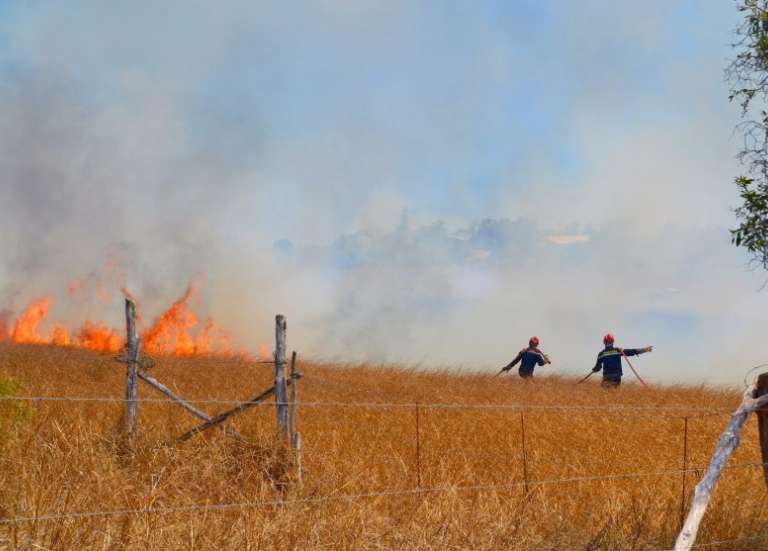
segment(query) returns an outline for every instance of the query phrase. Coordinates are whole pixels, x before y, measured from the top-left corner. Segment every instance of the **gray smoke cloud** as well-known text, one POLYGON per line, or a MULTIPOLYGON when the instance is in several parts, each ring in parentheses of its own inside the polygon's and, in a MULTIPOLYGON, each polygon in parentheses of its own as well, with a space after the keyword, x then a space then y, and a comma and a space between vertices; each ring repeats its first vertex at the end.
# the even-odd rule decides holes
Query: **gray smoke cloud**
POLYGON ((497 369, 537 333, 560 373, 581 374, 591 367, 603 333, 613 331, 623 346, 657 345, 657 353, 639 361, 648 380, 735 383, 746 369, 768 356, 760 331, 766 298, 757 292, 763 275, 747 271, 745 257, 728 243, 735 145, 729 136, 734 113, 727 108, 719 73, 729 28, 721 7, 702 15, 702 24, 685 32, 694 45, 707 45, 718 32, 721 42, 678 60, 667 52, 678 16, 660 1, 630 7, 611 2, 565 3, 550 20, 551 36, 531 36, 524 15, 492 26, 473 12, 420 10, 410 3, 325 1, 304 3, 300 11, 257 3, 234 2, 228 10, 188 4, 62 5, 46 2, 8 7, 0 27, 0 105, 0 307, 17 312, 37 296, 54 295, 54 317, 75 325, 86 317, 122 326, 117 289, 125 283, 151 318, 183 292, 190 279, 205 277, 198 309, 229 330, 240 345, 251 350, 271 341, 273 314, 288 315, 291 344, 304 355, 333 359, 497 369), (508 157, 483 172, 494 141, 510 139, 508 157), (559 117, 558 132, 540 130, 536 117, 559 117), (86 289, 68 298, 67 285, 79 280, 86 289), (546 109, 528 104, 532 100, 552 102, 546 109))

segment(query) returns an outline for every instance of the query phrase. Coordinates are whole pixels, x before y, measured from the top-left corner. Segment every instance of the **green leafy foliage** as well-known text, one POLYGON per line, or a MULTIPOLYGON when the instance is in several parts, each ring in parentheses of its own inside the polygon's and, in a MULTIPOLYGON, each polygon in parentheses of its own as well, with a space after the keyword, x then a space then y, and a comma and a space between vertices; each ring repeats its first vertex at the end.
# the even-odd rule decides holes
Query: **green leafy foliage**
POLYGON ((726 77, 731 86, 729 97, 731 101, 738 101, 742 111, 742 121, 736 128, 742 133, 744 145, 738 156, 746 168, 746 174, 736 177, 735 182, 740 194, 741 205, 734 210, 739 223, 737 228, 731 230, 733 243, 737 246, 746 248, 752 255, 754 261, 758 262, 768 270, 768 50, 768 0, 736 0, 737 9, 745 15, 736 32, 737 41, 734 45, 736 56, 726 70, 726 77))

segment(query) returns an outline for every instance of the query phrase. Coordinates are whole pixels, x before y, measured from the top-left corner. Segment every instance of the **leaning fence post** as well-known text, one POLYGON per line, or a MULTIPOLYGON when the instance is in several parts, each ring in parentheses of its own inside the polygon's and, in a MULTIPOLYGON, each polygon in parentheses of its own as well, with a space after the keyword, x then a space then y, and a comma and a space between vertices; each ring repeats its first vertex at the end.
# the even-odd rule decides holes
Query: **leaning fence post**
POLYGON ((740 432, 750 413, 759 409, 768 404, 768 394, 756 398, 756 384, 752 384, 745 390, 741 404, 732 415, 726 428, 718 440, 709 465, 701 480, 695 487, 693 498, 687 517, 675 543, 674 551, 690 550, 694 546, 699 526, 721 472, 730 456, 736 449, 740 441, 740 432))
POLYGON ((287 324, 284 315, 276 315, 276 338, 275 361, 275 389, 276 409, 278 438, 282 440, 286 440, 288 427, 288 407, 285 374, 286 344, 286 336, 287 324))
POLYGON ((124 419, 124 431, 128 441, 129 446, 133 444, 137 430, 137 377, 136 364, 138 353, 139 343, 136 330, 135 317, 135 304, 130 299, 126 298, 125 302, 127 343, 126 346, 126 363, 127 367, 126 376, 126 385, 124 419))
MULTIPOLYGON (((763 467, 763 472, 766 484, 768 486, 768 408, 764 407, 756 410, 756 415, 758 419, 759 437, 763 467)), ((759 397, 768 394, 768 373, 763 373, 757 378, 755 397, 759 397)))

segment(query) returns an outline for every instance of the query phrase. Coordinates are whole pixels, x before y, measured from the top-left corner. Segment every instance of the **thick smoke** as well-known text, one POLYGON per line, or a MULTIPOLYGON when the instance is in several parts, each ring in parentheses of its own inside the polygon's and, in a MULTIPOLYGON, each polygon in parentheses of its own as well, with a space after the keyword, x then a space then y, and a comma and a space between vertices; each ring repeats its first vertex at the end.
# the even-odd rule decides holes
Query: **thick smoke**
POLYGON ((762 275, 746 272, 744 257, 728 244, 734 144, 728 141, 733 113, 719 106, 727 97, 718 80, 727 37, 711 46, 713 32, 729 32, 719 7, 701 15, 711 26, 686 31, 696 50, 681 59, 664 55, 679 36, 663 1, 632 8, 613 2, 592 2, 542 15, 547 32, 531 35, 538 11, 497 18, 480 10, 420 10, 405 2, 308 2, 301 13, 238 2, 226 10, 168 4, 162 13, 149 3, 132 3, 130 8, 47 4, 6 7, 0 31, 0 110, 0 307, 18 313, 31 299, 52 295, 52 316, 74 325, 88 318, 121 327, 120 286, 137 296, 149 319, 184 292, 189 281, 204 279, 198 308, 231 331, 238 345, 253 350, 271 339, 273 314, 288 315, 291 344, 307 357, 494 369, 505 363, 536 333, 560 372, 580 375, 590 368, 602 334, 611 330, 624 346, 655 344, 658 352, 638 362, 650 381, 731 382, 768 354, 761 331, 766 295, 757 293, 762 275))

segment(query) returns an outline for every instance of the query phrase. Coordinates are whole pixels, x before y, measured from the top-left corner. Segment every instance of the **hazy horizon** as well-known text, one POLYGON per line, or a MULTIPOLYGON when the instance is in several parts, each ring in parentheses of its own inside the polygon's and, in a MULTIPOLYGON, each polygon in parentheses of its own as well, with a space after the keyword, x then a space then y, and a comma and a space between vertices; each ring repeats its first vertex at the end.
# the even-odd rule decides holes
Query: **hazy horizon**
POLYGON ((768 273, 750 268, 748 255, 729 244, 737 197, 738 106, 730 105, 723 75, 739 14, 731 3, 591 1, 432 3, 320 0, 285 4, 233 1, 223 7, 199 3, 0 2, 0 309, 16 313, 38 296, 54 296, 53 317, 75 325, 87 318, 121 327, 118 286, 125 283, 151 318, 183 293, 190 280, 205 276, 197 306, 252 351, 271 340, 275 313, 288 316, 289 346, 311 357, 494 370, 509 362, 534 333, 555 362, 551 372, 584 375, 593 364, 604 333, 612 331, 621 347, 656 346, 636 364, 650 382, 737 384, 749 368, 768 359, 768 341, 761 337, 768 273), (69 299, 67 287, 73 281, 85 282, 86 292, 69 299), (98 298, 102 284, 113 294, 98 298), (120 266, 119 277, 104 262, 120 266))

